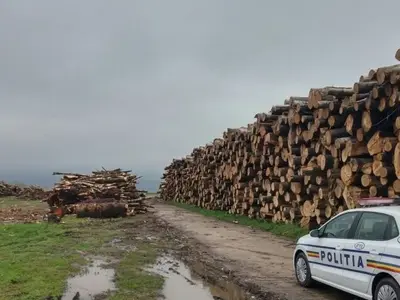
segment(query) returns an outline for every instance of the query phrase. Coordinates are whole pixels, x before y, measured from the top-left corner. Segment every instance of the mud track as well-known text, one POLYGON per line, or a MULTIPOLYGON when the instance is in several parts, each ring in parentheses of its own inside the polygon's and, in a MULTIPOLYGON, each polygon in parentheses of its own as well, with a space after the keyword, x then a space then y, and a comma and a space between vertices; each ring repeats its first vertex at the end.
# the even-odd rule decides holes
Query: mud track
POLYGON ((179 232, 179 238, 186 240, 186 253, 182 254, 182 258, 202 275, 208 281, 217 281, 223 278, 236 284, 245 290, 250 292, 259 299, 290 300, 294 299, 298 300, 337 299, 351 300, 356 298, 321 284, 312 289, 304 289, 297 285, 293 272, 292 259, 294 244, 292 240, 277 237, 269 233, 238 225, 220 221, 169 205, 153 201, 154 213, 158 220, 166 226, 173 228, 175 232, 179 232))

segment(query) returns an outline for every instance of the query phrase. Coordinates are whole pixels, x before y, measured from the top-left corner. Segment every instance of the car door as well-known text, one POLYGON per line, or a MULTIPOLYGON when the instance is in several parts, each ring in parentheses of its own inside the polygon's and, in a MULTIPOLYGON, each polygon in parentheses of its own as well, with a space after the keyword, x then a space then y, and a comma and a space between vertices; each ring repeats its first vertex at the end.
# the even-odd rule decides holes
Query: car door
POLYGON ((311 267, 312 265, 311 271, 314 276, 326 282, 342 285, 343 281, 341 278, 343 273, 342 266, 342 262, 340 259, 340 255, 341 251, 344 247, 347 238, 352 229, 354 230, 353 226, 359 217, 360 213, 356 211, 349 211, 342 213, 329 221, 319 229, 319 238, 316 238, 312 250, 318 253, 318 260, 309 260, 311 267))
POLYGON ((379 253, 384 253, 387 246, 387 241, 392 233, 390 233, 392 226, 388 226, 394 221, 393 217, 383 213, 373 212, 363 212, 359 220, 354 234, 347 239, 344 243, 345 247, 342 254, 345 265, 343 271, 343 275, 344 283, 346 287, 364 294, 367 293, 370 282, 377 270, 375 266, 381 261, 382 257, 379 253))

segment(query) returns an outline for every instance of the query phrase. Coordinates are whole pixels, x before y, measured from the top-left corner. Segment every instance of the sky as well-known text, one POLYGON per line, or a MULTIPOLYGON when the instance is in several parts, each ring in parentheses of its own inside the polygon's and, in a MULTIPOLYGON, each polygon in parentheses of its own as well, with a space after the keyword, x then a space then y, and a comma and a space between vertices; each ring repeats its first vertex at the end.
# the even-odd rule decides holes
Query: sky
POLYGON ((310 88, 331 85, 350 86, 372 68, 397 63, 393 56, 400 45, 398 31, 398 16, 400 1, 389 0, 379 3, 370 0, 332 1, 204 0, 200 1, 180 0, 107 1, 103 0, 69 1, 40 0, 30 1, 0 1, 0 141, 0 175, 17 177, 22 174, 49 174, 53 171, 86 172, 100 167, 130 169, 155 179, 174 158, 180 158, 190 153, 194 147, 203 145, 222 135, 225 128, 245 126, 259 112, 268 112, 272 105, 280 105, 288 96, 307 96, 310 88))

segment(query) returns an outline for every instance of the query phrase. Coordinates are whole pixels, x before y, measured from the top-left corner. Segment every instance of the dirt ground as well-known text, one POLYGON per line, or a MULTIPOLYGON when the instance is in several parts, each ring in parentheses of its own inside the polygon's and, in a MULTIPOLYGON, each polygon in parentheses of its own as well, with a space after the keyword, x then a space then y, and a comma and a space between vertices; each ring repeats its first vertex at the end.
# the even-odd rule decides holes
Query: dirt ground
POLYGON ((13 197, 8 197, 0 199, 0 223, 34 223, 39 222, 43 220, 43 216, 47 208, 47 204, 39 201, 25 200, 17 200, 13 197))
MULTIPOLYGON (((220 221, 191 212, 174 206, 161 203, 152 198, 147 200, 154 208, 145 215, 139 215, 125 220, 117 226, 118 230, 110 229, 109 235, 113 237, 113 241, 120 242, 105 247, 104 254, 115 252, 114 247, 119 251, 129 251, 137 246, 139 240, 148 243, 148 247, 155 247, 185 262, 196 276, 202 278, 212 292, 214 299, 233 300, 251 300, 259 299, 282 300, 312 300, 323 299, 332 300, 336 299, 353 300, 354 297, 323 285, 318 286, 310 290, 304 289, 297 285, 293 272, 292 261, 293 250, 295 246, 292 240, 281 238, 263 231, 231 223, 220 221)), ((25 222, 29 219, 34 222, 42 218, 36 217, 44 212, 43 204, 30 202, 20 203, 15 208, 13 201, 3 200, 0 204, 0 219, 6 223, 18 221, 25 222)))
POLYGON ((295 245, 293 241, 277 237, 269 233, 238 225, 212 219, 174 206, 153 202, 155 216, 161 221, 180 233, 180 238, 186 239, 186 247, 189 249, 184 258, 192 261, 191 266, 202 264, 203 270, 199 272, 211 279, 221 278, 221 270, 226 274, 225 278, 239 285, 245 290, 250 291, 261 299, 309 300, 326 299, 332 300, 341 298, 345 300, 351 300, 355 297, 336 290, 324 285, 317 286, 311 290, 299 287, 295 280, 292 264, 292 256, 295 245))

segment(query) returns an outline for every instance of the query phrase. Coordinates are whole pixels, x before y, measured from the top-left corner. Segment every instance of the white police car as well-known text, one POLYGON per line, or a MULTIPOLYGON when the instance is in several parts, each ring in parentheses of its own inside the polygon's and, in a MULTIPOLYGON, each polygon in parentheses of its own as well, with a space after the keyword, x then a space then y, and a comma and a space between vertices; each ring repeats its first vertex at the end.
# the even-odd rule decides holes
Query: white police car
POLYGON ((349 293, 363 299, 384 300, 400 300, 400 234, 399 230, 400 222, 400 206, 378 206, 374 207, 353 209, 342 212, 317 229, 313 230, 307 235, 300 238, 297 242, 293 258, 296 279, 301 286, 308 287, 315 281, 320 282, 349 293))

